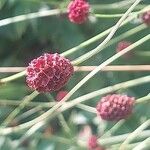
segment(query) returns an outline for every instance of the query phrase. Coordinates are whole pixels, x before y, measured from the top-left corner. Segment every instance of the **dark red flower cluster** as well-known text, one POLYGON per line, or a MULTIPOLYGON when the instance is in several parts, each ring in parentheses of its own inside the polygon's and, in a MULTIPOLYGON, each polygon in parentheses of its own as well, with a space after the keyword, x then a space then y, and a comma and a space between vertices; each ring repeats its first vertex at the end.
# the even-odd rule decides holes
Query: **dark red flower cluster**
POLYGON ((32 60, 28 67, 27 68, 27 75, 26 80, 28 85, 31 89, 36 90, 39 92, 49 92, 56 91, 63 87, 65 85, 72 75, 74 71, 73 67, 70 61, 56 53, 54 54, 49 54, 47 53, 42 56, 41 56, 36 59, 32 60))

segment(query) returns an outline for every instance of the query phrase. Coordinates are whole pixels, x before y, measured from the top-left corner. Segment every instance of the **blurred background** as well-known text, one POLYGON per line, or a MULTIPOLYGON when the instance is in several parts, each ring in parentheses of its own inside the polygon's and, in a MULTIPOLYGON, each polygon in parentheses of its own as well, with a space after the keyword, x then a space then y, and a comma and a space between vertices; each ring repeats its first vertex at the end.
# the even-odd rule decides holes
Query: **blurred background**
MULTIPOLYGON (((26 67, 31 60, 46 52, 51 53, 61 53, 73 47, 113 26, 118 20, 118 18, 97 18, 91 15, 86 23, 79 25, 74 24, 69 21, 65 14, 59 14, 57 15, 38 18, 22 21, 23 22, 12 23, 5 26, 0 26, 0 67, 26 67)), ((110 123, 102 122, 103 125, 99 127, 96 119, 96 115, 75 107, 65 112, 64 113, 65 118, 71 128, 72 134, 68 136, 62 129, 60 124, 57 118, 51 121, 32 137, 32 140, 28 139, 24 140, 18 148, 20 150, 26 149, 47 150, 64 150, 69 149, 70 145, 57 138, 57 137, 72 138, 77 137, 80 130, 86 125, 90 126, 93 133, 99 133, 111 127, 115 123, 110 123), (76 118, 79 121, 75 121, 76 118)), ((0 0, 0 20, 11 17, 44 10, 57 9, 62 9, 67 7, 69 0, 0 0)), ((125 81, 148 75, 149 75, 149 72, 106 72, 98 73, 70 98, 72 99, 96 90, 125 81)), ((16 106, 12 105, 7 105, 3 102, 4 100, 21 101, 24 97, 32 92, 25 84, 25 77, 14 81, 0 87, 0 122, 1 124, 8 114, 13 111, 16 106)), ((150 114, 149 105, 143 104, 142 108, 137 106, 134 114, 115 134, 123 134, 132 131, 138 127, 144 119, 149 118, 150 114)), ((150 55, 140 55, 142 51, 149 51, 150 41, 145 42, 145 43, 133 50, 133 56, 127 58, 121 57, 112 64, 119 65, 123 65, 146 64, 150 63, 150 55)), ((132 5, 127 3, 123 8, 119 7, 114 8, 107 4, 118 2, 122 0, 111 0, 107 1, 99 0, 89 0, 93 13, 110 14, 123 13, 132 5)), ((116 49, 117 43, 116 43, 104 49, 105 50, 81 64, 79 65, 98 65, 108 58, 116 53, 116 49)), ((117 93, 123 93, 138 98, 147 95, 150 90, 150 83, 127 89, 122 89, 115 92, 117 93)), ((18 133, 0 137, 0 150, 16 149, 15 145, 23 133, 18 133)), ((31 120, 48 109, 39 107, 37 112, 29 115, 28 117, 20 117, 20 115, 34 108, 35 107, 29 106, 24 108, 12 122, 9 126, 14 126, 31 120)), ((89 73, 87 72, 76 72, 70 81, 62 90, 70 90, 84 77, 89 73)), ((140 18, 136 18, 118 30, 114 37, 116 37, 121 34, 142 24, 140 18)), ((103 37, 102 39, 68 56, 69 59, 72 60, 84 54, 95 47, 105 39, 103 37)), ((148 27, 143 30, 124 39, 133 43, 150 33, 150 28, 148 27)), ((33 100, 35 102, 50 102, 50 94, 42 94, 33 100)), ((94 107, 101 97, 96 97, 84 103, 94 107)), ((150 3, 149 0, 144 0, 135 10, 137 11, 143 8, 150 3)), ((0 78, 2 78, 12 74, 0 73, 0 78)), ((51 93, 51 96, 55 98, 57 93, 51 93)))

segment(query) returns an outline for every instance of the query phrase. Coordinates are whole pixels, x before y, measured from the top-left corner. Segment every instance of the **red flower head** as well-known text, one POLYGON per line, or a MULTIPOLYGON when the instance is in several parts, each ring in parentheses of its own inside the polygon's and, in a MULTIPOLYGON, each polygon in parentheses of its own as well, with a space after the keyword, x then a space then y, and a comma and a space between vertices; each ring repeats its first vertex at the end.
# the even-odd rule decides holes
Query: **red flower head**
POLYGON ((54 54, 49 54, 47 53, 42 56, 41 56, 36 59, 32 60, 27 68, 27 75, 26 80, 28 85, 31 89, 36 90, 39 92, 49 92, 56 91, 63 87, 67 82, 70 78, 74 71, 73 67, 70 61, 56 53, 54 54))
POLYGON ((127 118, 132 112, 134 103, 134 97, 129 97, 125 95, 114 94, 112 95, 107 95, 106 97, 102 97, 101 101, 98 103, 97 108, 98 116, 99 114, 101 118, 105 120, 112 121, 116 121, 127 118))
POLYGON ((148 11, 144 13, 143 12, 142 18, 143 22, 148 25, 150 25, 150 10, 148 11))
POLYGON ((85 22, 87 20, 89 13, 90 8, 89 3, 85 0, 74 0, 70 2, 68 6, 68 16, 70 21, 77 24, 81 24, 85 22))
POLYGON ((57 94, 56 99, 57 101, 61 101, 68 93, 68 91, 59 91, 57 94))

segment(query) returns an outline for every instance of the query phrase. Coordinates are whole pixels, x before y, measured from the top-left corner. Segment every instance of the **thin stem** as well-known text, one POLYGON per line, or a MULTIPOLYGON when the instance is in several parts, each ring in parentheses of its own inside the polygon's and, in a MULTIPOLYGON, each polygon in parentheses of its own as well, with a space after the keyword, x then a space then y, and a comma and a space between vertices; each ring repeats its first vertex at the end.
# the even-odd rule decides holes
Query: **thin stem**
POLYGON ((34 91, 34 92, 24 98, 22 102, 17 108, 12 111, 4 121, 2 125, 3 126, 7 126, 15 117, 26 105, 38 95, 40 94, 36 91, 34 91))
MULTIPOLYGON (((110 145, 117 144, 126 140, 131 134, 132 133, 126 133, 128 134, 118 135, 119 136, 114 136, 107 138, 101 138, 98 140, 101 145, 110 145)), ((150 136, 150 130, 146 130, 141 132, 140 133, 139 131, 138 136, 137 136, 133 139, 137 140, 141 140, 150 136)), ((124 149, 123 149, 121 150, 126 150, 124 149)))
POLYGON ((20 72, 11 76, 1 79, 0 80, 0 84, 3 84, 8 82, 19 78, 25 75, 26 73, 26 71, 21 71, 23 72, 20 72))
POLYGON ((147 148, 149 148, 150 144, 150 137, 148 138, 142 142, 138 144, 135 148, 132 149, 134 150, 143 150, 147 148))
MULTIPOLYGON (((121 17, 125 14, 121 13, 123 14, 92 14, 97 18, 116 18, 121 17)), ((130 14, 131 15, 129 16, 134 15, 136 14, 136 15, 140 13, 138 12, 134 12, 130 14)))
POLYGON ((150 52, 148 51, 138 51, 134 54, 136 55, 142 57, 140 56, 145 57, 150 57, 150 52))
POLYGON ((150 119, 148 120, 138 127, 135 131, 131 133, 126 137, 124 141, 121 145, 119 149, 120 150, 124 150, 126 146, 127 145, 136 138, 138 137, 141 132, 145 129, 150 126, 150 119))
MULTIPOLYGON (((131 4, 132 3, 135 1, 133 0, 128 1, 124 0, 124 1, 112 3, 110 4, 98 4, 92 5, 92 8, 96 10, 101 10, 105 9, 103 10, 108 9, 106 10, 111 9, 115 9, 122 10, 123 8, 123 10, 128 8, 131 4)), ((144 7, 148 5, 144 4, 146 5, 142 4, 138 4, 140 5, 137 5, 135 9, 142 9, 144 7)))
MULTIPOLYGON (((43 108, 49 108, 55 105, 57 103, 55 102, 30 102, 26 104, 25 107, 34 107, 39 106, 43 108)), ((16 106, 20 105, 23 101, 17 100, 18 101, 14 100, 0 99, 0 105, 9 106, 16 106)))
POLYGON ((101 136, 101 138, 108 137, 115 133, 125 122, 125 120, 121 120, 118 122, 111 128, 105 133, 101 136))
POLYGON ((150 92, 148 95, 141 98, 137 100, 136 99, 136 104, 141 104, 139 103, 148 102, 146 101, 150 100, 150 92))
MULTIPOLYGON (((79 104, 75 107, 77 107, 84 110, 95 114, 96 113, 97 113, 95 108, 93 107, 82 104, 79 104)), ((68 103, 69 103, 69 102, 68 101, 68 103)))
MULTIPOLYGON (((132 72, 137 71, 150 71, 150 65, 113 65, 109 66, 105 66, 101 71, 107 72, 108 71, 128 71, 132 72)), ((0 67, 0 72, 5 73, 19 72, 26 69, 24 68, 26 67, 0 67)), ((74 71, 77 72, 88 72, 93 70, 98 66, 74 66, 74 71)))
MULTIPOLYGON (((62 113, 61 113, 57 115, 59 116, 58 117, 59 121, 63 128, 65 132, 69 134, 70 136, 71 130, 68 125, 62 113)), ((48 98, 49 100, 49 98, 52 99, 53 103, 54 101, 55 103, 54 98, 51 94, 46 94, 46 95, 48 98)), ((55 104, 57 104, 56 102, 55 104)))
MULTIPOLYGON (((27 111, 23 113, 14 119, 17 120, 19 122, 24 119, 27 118, 32 115, 36 113, 41 111, 42 113, 42 107, 40 105, 27 111)), ((30 105, 30 104, 31 103, 27 104, 30 105)))
POLYGON ((32 19, 36 18, 49 16, 58 15, 62 13, 66 13, 66 10, 55 9, 53 10, 45 10, 33 13, 25 14, 26 15, 21 15, 5 19, 1 20, 0 21, 0 27, 8 25, 14 23, 23 21, 32 19))

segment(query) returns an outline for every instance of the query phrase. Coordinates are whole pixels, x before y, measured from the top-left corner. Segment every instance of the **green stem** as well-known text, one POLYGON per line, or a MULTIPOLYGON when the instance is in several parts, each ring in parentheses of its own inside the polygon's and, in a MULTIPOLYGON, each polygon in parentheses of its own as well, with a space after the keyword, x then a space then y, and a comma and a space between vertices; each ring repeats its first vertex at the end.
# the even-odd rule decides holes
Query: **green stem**
POLYGON ((22 102, 17 108, 12 111, 4 121, 2 125, 3 126, 7 126, 16 116, 26 105, 38 95, 40 94, 36 91, 34 91, 34 92, 24 98, 22 102))
POLYGON ((134 54, 136 55, 142 57, 140 56, 145 57, 150 57, 150 52, 148 51, 138 51, 134 54))
POLYGON ((137 145, 137 146, 132 149, 134 150, 143 150, 147 148, 149 148, 150 144, 150 137, 148 138, 142 142, 137 145))
MULTIPOLYGON (((96 113, 96 109, 93 107, 82 104, 78 104, 77 107, 81 109, 95 114, 96 113)), ((69 102, 68 101, 68 103, 69 103, 69 102)), ((67 104, 66 103, 66 105, 67 105, 67 104)))
MULTIPOLYGON (((131 134, 132 133, 128 133, 126 134, 115 136, 114 136, 107 138, 101 138, 98 140, 101 145, 107 145, 105 146, 121 143, 119 142, 124 142, 131 134)), ((138 135, 139 136, 135 136, 134 140, 141 140, 150 136, 150 130, 146 130, 141 132, 139 132, 138 135)), ((126 149, 121 149, 124 150, 126 149)))
MULTIPOLYGON (((125 14, 121 13, 123 14, 92 14, 97 18, 116 18, 121 17, 125 14)), ((130 14, 131 15, 129 16, 134 15, 136 14, 136 15, 140 13, 138 12, 134 12, 130 14)))
MULTIPOLYGON (((25 119, 34 114, 40 112, 42 112, 42 107, 40 105, 27 111, 23 113, 14 119, 17 120, 19 122, 24 119, 25 119)), ((27 104, 30 105, 30 104, 31 103, 27 104)))
POLYGON ((136 104, 139 104, 144 102, 144 103, 150 100, 150 92, 148 95, 141 98, 137 100, 136 99, 136 104))
POLYGON ((21 71, 23 72, 20 72, 11 76, 1 79, 0 80, 0 84, 3 84, 11 81, 16 79, 20 78, 26 74, 26 71, 21 71))
MULTIPOLYGON (((62 113, 58 114, 58 117, 59 121, 63 128, 65 132, 69 134, 70 136, 71 134, 71 130, 68 125, 62 113)), ((46 95, 48 98, 49 100, 49 98, 52 99, 53 102, 55 102, 54 97, 50 94, 46 94, 46 95)), ((57 104, 56 102, 55 104, 57 104)))
MULTIPOLYGON (((43 108, 49 108, 55 105, 57 103, 53 102, 31 102, 25 105, 27 106, 24 107, 34 107, 39 106, 43 108)), ((0 105, 9 106, 17 106, 21 104, 23 102, 19 100, 15 101, 17 100, 9 100, 5 99, 7 100, 0 99, 0 105)))
MULTIPOLYGON (((103 146, 109 147, 109 146, 117 144, 123 142, 129 135, 130 137, 130 133, 126 133, 126 134, 119 135, 105 138, 100 138, 98 139, 98 143, 103 146)), ((148 137, 150 137, 150 130, 146 130, 141 132, 140 131, 139 135, 135 137, 135 140, 142 140, 148 137)), ((87 145, 87 143, 83 141, 79 140, 78 143, 80 145, 83 147, 86 147, 87 145)), ((123 149, 121 150, 125 150, 127 149, 123 149)))
POLYGON ((138 137, 143 130, 150 126, 150 119, 148 120, 138 127, 135 131, 131 133, 126 137, 124 141, 121 145, 119 149, 120 150, 124 150, 126 146, 127 145, 136 138, 138 137))
POLYGON ((34 13, 24 14, 26 15, 21 15, 9 18, 8 18, 1 20, 0 21, 0 27, 8 25, 14 23, 23 21, 32 19, 36 18, 49 16, 58 15, 62 13, 66 13, 66 10, 52 9, 54 10, 49 10, 39 11, 34 13))
POLYGON ((118 122, 111 128, 105 133, 101 136, 101 138, 108 137, 115 133, 125 122, 125 120, 121 120, 118 122))

